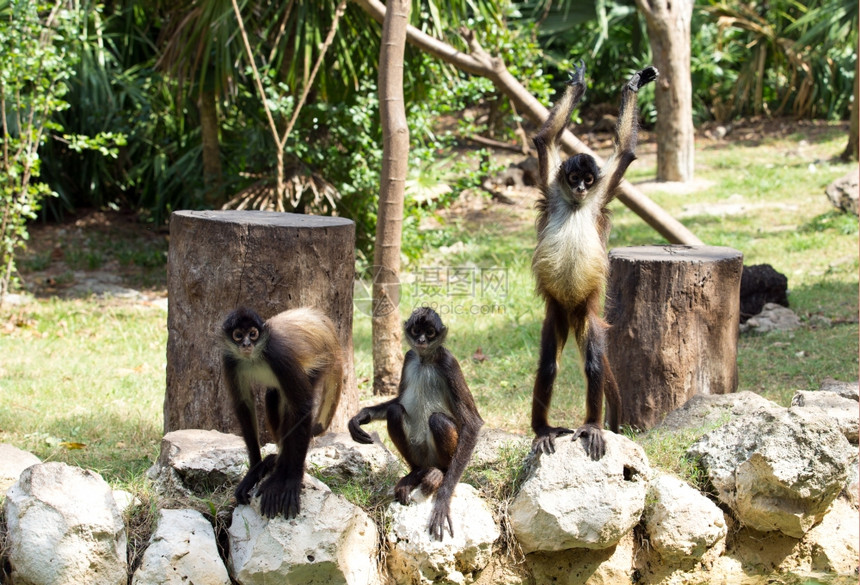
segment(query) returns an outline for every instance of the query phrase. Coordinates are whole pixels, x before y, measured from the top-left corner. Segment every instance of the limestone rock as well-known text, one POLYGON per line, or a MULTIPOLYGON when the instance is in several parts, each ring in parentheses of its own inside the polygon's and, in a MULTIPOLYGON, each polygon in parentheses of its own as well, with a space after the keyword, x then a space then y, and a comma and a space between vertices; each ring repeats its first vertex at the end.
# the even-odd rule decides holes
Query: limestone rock
POLYGON ((855 168, 826 187, 825 192, 832 205, 837 209, 844 212, 858 215, 858 195, 860 192, 860 180, 855 168))
POLYGON ((259 585, 275 583, 343 583, 347 585, 377 585, 380 580, 376 561, 378 533, 375 524, 366 513, 340 496, 333 494, 327 486, 309 475, 305 475, 301 495, 301 512, 296 518, 288 520, 281 515, 269 520, 259 514, 259 498, 254 498, 250 505, 240 505, 234 511, 229 533, 230 563, 234 579, 241 585, 259 585))
POLYGON ((667 474, 661 474, 650 482, 648 502, 645 511, 645 528, 651 545, 666 561, 700 558, 713 546, 726 537, 727 527, 723 513, 714 503, 686 482, 667 474))
POLYGON ((12 581, 17 585, 127 585, 126 531, 109 485, 97 473, 57 462, 29 466, 21 475, 19 481, 8 490, 5 505, 8 534, 8 560, 12 568, 12 581))
POLYGON ((159 458, 147 474, 155 482, 159 491, 174 490, 186 495, 208 491, 225 484, 238 484, 247 471, 248 465, 247 451, 243 440, 239 436, 211 430, 185 429, 167 433, 163 438, 159 458))
POLYGON ((28 452, 7 444, 0 444, 0 496, 4 495, 7 489, 17 482, 21 474, 26 468, 41 462, 39 458, 28 452))
POLYGON ((453 528, 453 536, 446 531, 442 541, 431 540, 427 526, 436 497, 425 497, 419 488, 412 493, 413 502, 407 507, 395 502, 388 507, 389 530, 387 536, 390 547, 387 562, 389 571, 398 584, 466 583, 472 581, 471 577, 485 567, 491 559, 493 544, 500 536, 500 532, 487 505, 479 496, 475 488, 467 484, 460 483, 456 487, 452 498, 450 511, 453 528))
POLYGON ((159 513, 158 523, 145 552, 140 566, 134 574, 132 585, 185 585, 189 584, 212 585, 230 585, 230 579, 223 561, 219 556, 213 527, 198 511, 189 509, 177 510, 162 509, 159 513))
POLYGON ((858 543, 860 543, 860 516, 856 508, 852 507, 848 501, 841 498, 836 500, 821 522, 806 533, 801 544, 810 552, 810 568, 815 571, 856 576, 858 569, 858 543))
POLYGON ((852 444, 858 444, 858 402, 841 396, 834 392, 820 391, 797 391, 791 400, 792 407, 811 409, 822 413, 832 418, 836 423, 839 429, 852 444))
POLYGON ((827 378, 821 382, 819 389, 821 391, 827 391, 834 392, 844 398, 847 398, 856 401, 860 400, 860 384, 858 381, 850 382, 838 381, 831 378, 827 378))
POLYGON ((369 474, 383 473, 392 468, 399 469, 399 460, 379 441, 368 445, 355 442, 348 433, 326 433, 312 441, 306 460, 307 469, 316 469, 348 479, 369 474))
POLYGON ((574 548, 603 549, 615 544, 638 523, 644 508, 648 480, 651 470, 644 452, 639 446, 625 437, 604 431, 607 449, 606 454, 598 461, 591 460, 584 451, 582 444, 563 437, 555 441, 556 453, 549 455, 539 455, 533 463, 519 493, 509 508, 510 521, 523 552, 564 550, 574 548))
POLYGON ((797 408, 762 411, 733 419, 725 425, 706 435, 690 448, 687 455, 699 460, 716 492, 720 501, 729 506, 741 523, 763 532, 776 530, 798 539, 822 518, 828 507, 845 486, 854 450, 829 417, 797 408))
POLYGON ((615 585, 635 583, 634 574, 634 561, 636 553, 633 535, 631 531, 616 544, 605 549, 594 550, 582 549, 573 549, 556 552, 537 552, 527 555, 526 559, 533 581, 524 581, 540 584, 579 585, 615 585))
POLYGON ((670 431, 678 431, 682 429, 702 429, 702 435, 710 427, 715 427, 726 422, 732 417, 750 413, 765 409, 776 409, 781 408, 778 404, 764 398, 758 394, 746 391, 722 395, 695 395, 678 409, 668 414, 657 429, 664 429, 670 431))
POLYGON ((487 428, 486 426, 481 428, 476 446, 473 452, 470 465, 491 467, 500 464, 512 451, 526 453, 531 447, 532 438, 504 431, 500 429, 487 428))
POLYGON ((801 324, 800 320, 792 310, 775 303, 766 303, 760 313, 750 318, 740 326, 740 332, 750 332, 765 333, 773 331, 790 331, 799 328, 801 324))

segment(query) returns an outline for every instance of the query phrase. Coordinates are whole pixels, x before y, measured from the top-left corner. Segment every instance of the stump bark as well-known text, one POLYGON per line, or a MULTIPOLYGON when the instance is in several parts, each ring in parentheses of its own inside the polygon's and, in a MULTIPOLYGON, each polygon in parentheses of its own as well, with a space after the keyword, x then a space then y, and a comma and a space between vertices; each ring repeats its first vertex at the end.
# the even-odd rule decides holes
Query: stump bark
POLYGON ((667 413, 681 406, 695 394, 722 394, 734 392, 738 386, 737 351, 740 305, 739 296, 743 257, 741 252, 727 247, 666 245, 620 248, 610 251, 610 275, 607 290, 608 354, 622 397, 621 422, 639 429, 648 429, 660 422, 667 413))
MULTIPOLYGON (((352 221, 339 218, 256 211, 178 211, 171 214, 168 262, 168 316, 167 385, 164 406, 164 433, 187 428, 213 429, 223 432, 239 432, 225 384, 222 378, 220 328, 227 315, 238 306, 248 306, 265 319, 285 310, 305 306, 313 306, 325 312, 334 322, 344 354, 343 394, 330 430, 345 430, 348 418, 359 409, 354 367, 352 337, 355 226, 352 221)), ((263 440, 269 440, 264 423, 262 392, 257 392, 257 410, 263 440)))

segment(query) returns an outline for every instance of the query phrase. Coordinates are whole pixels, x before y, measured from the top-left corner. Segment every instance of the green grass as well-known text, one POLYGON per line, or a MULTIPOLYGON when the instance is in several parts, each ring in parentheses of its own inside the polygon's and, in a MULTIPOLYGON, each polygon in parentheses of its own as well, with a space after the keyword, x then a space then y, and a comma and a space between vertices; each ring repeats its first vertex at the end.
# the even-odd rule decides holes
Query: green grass
POLYGON ((22 308, 6 309, 1 323, 0 352, 5 357, 0 364, 0 440, 30 451, 45 461, 61 461, 98 471, 114 482, 131 482, 148 468, 158 453, 163 428, 162 415, 165 379, 166 312, 161 308, 93 300, 61 300, 53 299, 29 304, 22 308))
MULTIPOLYGON (((708 244, 731 246, 743 251, 746 264, 769 263, 789 278, 791 308, 801 317, 805 327, 792 333, 742 336, 739 343, 740 390, 751 390, 786 406, 796 389, 816 389, 825 377, 856 381, 858 364, 858 220, 833 212, 823 193, 826 184, 857 166, 832 160, 843 150, 845 138, 841 132, 820 132, 801 143, 798 136, 769 140, 761 146, 730 142, 702 146, 697 152, 696 175, 709 185, 691 194, 654 190, 650 196, 708 244), (711 215, 704 206, 733 202, 748 203, 749 209, 738 215, 711 215), (818 315, 832 319, 831 327, 816 325, 818 315)), ((31 451, 43 459, 62 461, 100 471, 113 484, 138 489, 142 474, 157 455, 162 431, 165 377, 166 313, 158 307, 88 299, 64 300, 49 298, 18 307, 4 307, 0 316, 0 440, 31 451)), ((428 246, 420 260, 404 267, 401 310, 404 320, 415 304, 435 303, 449 328, 449 348, 459 360, 486 425, 528 435, 531 393, 544 308, 534 293, 530 262, 534 241, 533 211, 493 204, 479 222, 467 220, 463 214, 438 213, 442 227, 425 235, 426 240, 449 247, 447 253, 428 246), (439 282, 436 269, 459 268, 459 286, 431 294, 439 282), (485 276, 505 277, 481 288, 481 270, 485 276), (480 347, 484 362, 471 359, 480 347), (462 287, 475 277, 475 289, 462 287)), ((154 237, 138 247, 97 234, 81 236, 85 251, 67 258, 77 271, 94 264, 154 267, 147 285, 164 288, 162 241, 154 237)), ((563 357, 550 417, 552 423, 573 425, 583 418, 584 382, 575 348, 569 346, 563 357)), ((662 238, 622 205, 615 203, 611 247, 664 243, 662 238)), ((356 311, 354 330, 356 372, 362 399, 371 400, 371 319, 356 311)), ((689 440, 639 437, 654 460, 676 461, 689 440)), ((487 470, 475 469, 470 477, 494 492, 505 493, 499 484, 516 475, 516 466, 506 466, 499 479, 487 470)), ((653 145, 647 145, 628 175, 635 182, 653 178, 653 145)), ((50 248, 31 255, 33 271, 45 269, 50 248)), ((358 502, 376 497, 353 486, 343 486, 358 502)))

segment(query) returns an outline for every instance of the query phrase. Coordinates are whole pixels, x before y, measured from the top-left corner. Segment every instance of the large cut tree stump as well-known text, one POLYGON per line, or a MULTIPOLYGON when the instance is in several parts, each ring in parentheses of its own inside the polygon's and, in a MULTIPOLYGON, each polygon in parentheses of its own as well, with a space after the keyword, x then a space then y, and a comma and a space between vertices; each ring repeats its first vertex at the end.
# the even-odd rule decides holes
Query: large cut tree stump
POLYGON ((647 429, 660 422, 667 413, 679 407, 695 394, 722 394, 734 392, 738 385, 737 344, 739 325, 739 295, 743 257, 740 251, 724 247, 667 245, 620 248, 611 251, 606 316, 611 326, 608 335, 608 356, 622 396, 622 422, 639 429, 647 429))
MULTIPOLYGON (((344 379, 343 394, 332 425, 333 429, 344 430, 349 417, 357 411, 358 402, 353 359, 352 329, 354 273, 354 222, 340 218, 256 211, 178 211, 171 215, 168 263, 168 317, 167 384, 164 408, 165 432, 188 428, 213 429, 223 432, 239 432, 225 384, 222 378, 220 328, 227 315, 238 306, 253 308, 264 319, 291 308, 313 306, 327 314, 335 324, 344 354, 344 379)), ((265 440, 270 440, 265 430, 261 392, 257 392, 258 421, 265 440)))

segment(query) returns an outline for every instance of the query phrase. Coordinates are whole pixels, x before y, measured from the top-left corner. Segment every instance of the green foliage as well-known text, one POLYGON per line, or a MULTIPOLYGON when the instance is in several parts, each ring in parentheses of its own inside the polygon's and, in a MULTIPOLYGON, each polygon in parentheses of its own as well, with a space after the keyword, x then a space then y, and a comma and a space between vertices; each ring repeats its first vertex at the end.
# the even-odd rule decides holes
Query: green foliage
POLYGON ((64 133, 64 127, 51 116, 68 108, 66 83, 70 78, 77 59, 72 40, 84 14, 79 7, 58 1, 53 4, 8 0, 0 2, 0 51, 4 56, 0 63, 0 141, 2 148, 0 155, 0 209, 0 304, 8 289, 15 269, 14 252, 28 240, 27 221, 35 218, 44 198, 53 194, 48 184, 39 180, 42 170, 40 152, 41 145, 50 138, 65 142, 78 151, 94 149, 108 156, 117 156, 116 145, 123 142, 124 136, 118 133, 100 134, 93 137, 64 133))

